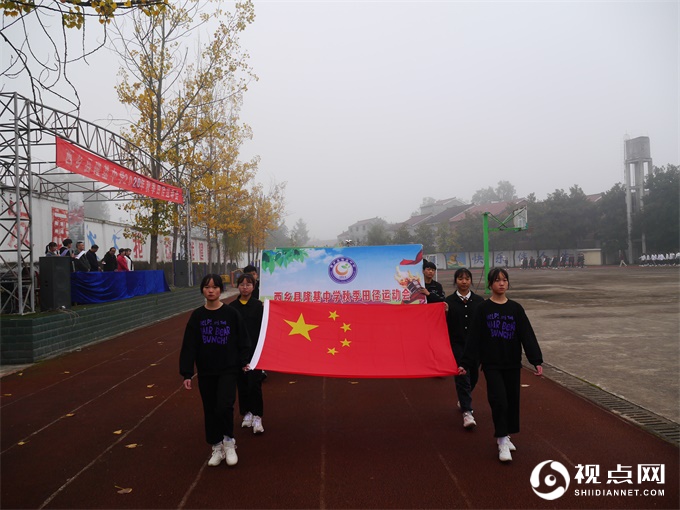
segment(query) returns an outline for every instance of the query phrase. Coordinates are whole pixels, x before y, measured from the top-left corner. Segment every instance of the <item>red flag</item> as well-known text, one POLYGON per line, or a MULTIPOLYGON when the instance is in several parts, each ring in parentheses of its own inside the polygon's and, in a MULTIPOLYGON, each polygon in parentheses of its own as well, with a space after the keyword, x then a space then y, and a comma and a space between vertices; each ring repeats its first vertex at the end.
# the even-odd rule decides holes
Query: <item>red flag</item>
POLYGON ((451 350, 446 322, 444 303, 421 305, 305 303, 267 300, 258 345, 251 363, 252 368, 299 374, 338 377, 391 378, 408 378, 450 375, 457 373, 457 366, 451 350))

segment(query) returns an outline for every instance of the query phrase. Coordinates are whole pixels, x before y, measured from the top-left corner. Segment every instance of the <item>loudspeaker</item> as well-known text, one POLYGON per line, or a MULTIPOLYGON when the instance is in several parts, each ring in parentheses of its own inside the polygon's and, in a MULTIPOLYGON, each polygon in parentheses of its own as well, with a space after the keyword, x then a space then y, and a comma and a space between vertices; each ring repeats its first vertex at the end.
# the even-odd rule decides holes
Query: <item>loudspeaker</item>
POLYGON ((72 265, 70 256, 39 257, 40 306, 42 312, 62 308, 71 309, 71 277, 72 265))
POLYGON ((188 287, 189 283, 188 272, 188 260, 179 259, 181 260, 176 260, 174 266, 175 270, 174 279, 174 283, 175 287, 188 287))

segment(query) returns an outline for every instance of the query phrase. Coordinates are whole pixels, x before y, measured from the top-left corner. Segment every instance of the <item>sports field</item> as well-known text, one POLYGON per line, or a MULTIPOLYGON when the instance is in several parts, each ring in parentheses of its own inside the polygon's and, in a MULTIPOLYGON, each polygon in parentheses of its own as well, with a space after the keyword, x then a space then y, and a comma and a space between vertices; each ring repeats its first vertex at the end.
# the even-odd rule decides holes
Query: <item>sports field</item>
MULTIPOLYGON (((680 424, 680 284, 680 267, 603 266, 580 269, 526 270, 511 268, 509 297, 518 301, 524 306, 537 334, 546 362, 590 383, 674 421, 680 424)), ((453 291, 453 271, 439 271, 438 277, 447 295, 453 291)), ((481 270, 473 271, 476 292, 481 293, 481 270)))
MULTIPOLYGON (((1 378, 0 485, 2 508, 292 508, 344 509, 363 508, 512 508, 607 509, 680 508, 678 444, 661 437, 551 380, 551 366, 542 379, 523 369, 521 431, 512 437, 517 449, 510 464, 499 463, 483 376, 473 395, 477 427, 471 431, 463 429, 452 377, 416 379, 336 379, 271 373, 264 385, 264 434, 255 436, 249 428, 235 428, 239 465, 206 467, 210 449, 204 440, 202 411, 198 390, 184 391, 177 366, 182 335, 188 313, 26 368, 1 378), (568 474, 549 483, 534 485, 534 473, 544 475, 545 462, 560 463, 568 474), (541 497, 554 490, 555 481, 568 491, 555 500, 541 497), (578 475, 585 464, 595 478, 586 481, 578 475), (617 486, 622 475, 631 481, 617 486)), ((511 270, 511 296, 524 304, 538 334, 546 362, 642 404, 677 415, 678 370, 678 268, 598 268, 534 273, 511 270)), ((450 293, 452 273, 439 275, 450 293)))

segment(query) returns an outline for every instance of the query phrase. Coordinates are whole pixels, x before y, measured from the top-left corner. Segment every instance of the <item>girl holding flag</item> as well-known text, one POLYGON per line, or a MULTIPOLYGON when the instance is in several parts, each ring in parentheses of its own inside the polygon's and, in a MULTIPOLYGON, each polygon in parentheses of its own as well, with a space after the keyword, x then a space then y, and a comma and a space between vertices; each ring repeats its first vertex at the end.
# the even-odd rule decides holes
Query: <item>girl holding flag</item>
MULTIPOLYGON (((239 407, 240 413, 243 417, 242 427, 252 427, 254 434, 264 433, 264 429, 262 424, 263 408, 262 383, 264 375, 262 370, 254 369, 239 373, 237 381, 239 407)), ((262 302, 254 296, 256 285, 256 280, 250 273, 243 273, 237 280, 237 287, 239 291, 239 296, 229 304, 240 313, 244 320, 247 328, 251 343, 250 360, 254 353, 260 333, 264 308, 262 302)))
POLYGON ((504 268, 493 268, 488 275, 488 287, 492 292, 491 298, 478 305, 471 326, 463 357, 459 365, 459 376, 469 373, 466 369, 481 364, 487 384, 487 396, 491 409, 500 461, 507 462, 512 460, 511 451, 515 451, 516 447, 510 440, 510 434, 519 433, 520 411, 520 378, 522 347, 528 360, 536 369, 535 375, 542 376, 542 354, 532 327, 522 305, 507 298, 505 294, 509 287, 509 274, 504 268))
POLYGON ((224 458, 230 467, 238 462, 235 440, 233 436, 233 409, 235 398, 237 376, 247 367, 251 353, 250 344, 245 322, 239 313, 233 308, 222 303, 219 298, 225 287, 219 274, 207 274, 200 283, 200 290, 206 300, 205 305, 192 312, 186 327, 180 355, 180 373, 184 378, 184 389, 191 390, 195 364, 198 374, 198 384, 204 411, 206 441, 212 446, 212 454, 208 466, 218 466, 224 458))

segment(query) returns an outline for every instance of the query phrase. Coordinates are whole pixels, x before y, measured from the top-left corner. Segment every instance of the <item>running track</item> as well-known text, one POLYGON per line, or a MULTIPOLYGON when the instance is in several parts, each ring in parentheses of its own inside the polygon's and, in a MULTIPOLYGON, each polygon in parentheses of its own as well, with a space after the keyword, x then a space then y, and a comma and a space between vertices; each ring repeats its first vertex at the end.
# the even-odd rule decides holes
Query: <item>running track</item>
POLYGON ((0 458, 1 508, 320 508, 680 508, 678 448, 646 432, 551 382, 523 370, 522 432, 512 438, 518 449, 510 466, 498 462, 483 378, 475 393, 478 428, 472 432, 462 429, 452 378, 384 380, 318 378, 272 373, 264 384, 265 400, 264 435, 254 437, 248 429, 236 429, 239 463, 236 467, 206 467, 210 448, 204 441, 202 412, 198 390, 183 391, 178 370, 179 348, 188 313, 39 364, 2 378, 0 458), (556 501, 545 501, 534 494, 529 479, 535 465, 550 459, 564 464, 572 476, 568 492, 556 501), (664 490, 664 496, 576 496, 573 489, 664 490), (639 464, 664 464, 665 484, 636 482, 639 464), (576 464, 600 465, 600 484, 576 484, 576 464), (607 484, 607 472, 620 465, 632 468, 633 484, 607 484))

